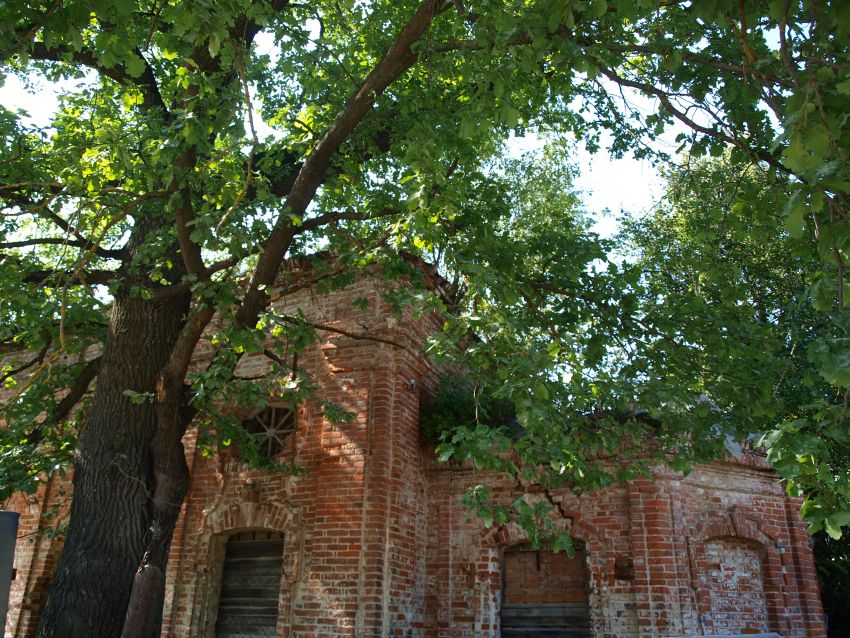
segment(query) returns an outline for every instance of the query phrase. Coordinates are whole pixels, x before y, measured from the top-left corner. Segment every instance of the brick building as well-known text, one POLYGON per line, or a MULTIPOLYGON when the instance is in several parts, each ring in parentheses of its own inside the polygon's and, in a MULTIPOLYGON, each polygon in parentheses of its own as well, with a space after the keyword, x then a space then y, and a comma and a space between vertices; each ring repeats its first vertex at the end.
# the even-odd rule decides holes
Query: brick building
MULTIPOLYGON (((408 344, 406 348, 324 332, 319 343, 300 359, 313 374, 321 395, 357 414, 356 420, 335 426, 323 418, 318 402, 307 402, 293 414, 284 406, 254 416, 252 427, 268 436, 268 452, 298 463, 306 472, 292 476, 270 475, 247 468, 228 452, 206 457, 197 446, 197 432, 189 432, 184 443, 193 481, 175 536, 168 571, 163 637, 222 636, 360 637, 589 636, 618 638, 776 632, 788 638, 825 636, 813 559, 797 501, 787 498, 775 475, 756 457, 744 455, 697 469, 687 477, 661 469, 656 476, 588 495, 554 494, 563 525, 577 541, 575 557, 530 549, 519 526, 488 527, 463 511, 458 498, 473 483, 485 481, 496 498, 508 501, 517 495, 515 484, 499 477, 436 463, 419 432, 419 400, 434 371, 417 344, 438 326, 434 318, 397 319, 383 303, 376 281, 365 279, 347 289, 321 298, 303 294, 282 300, 285 306, 301 305, 308 316, 321 323, 363 331, 408 344), (351 304, 358 297, 370 300, 366 307, 351 304)), ((6 506, 22 513, 6 636, 33 636, 62 540, 34 533, 42 522, 59 523, 67 510, 68 482, 54 475, 34 497, 15 496, 6 506)), ((254 375, 266 364, 260 358, 244 361, 240 372, 254 375)))

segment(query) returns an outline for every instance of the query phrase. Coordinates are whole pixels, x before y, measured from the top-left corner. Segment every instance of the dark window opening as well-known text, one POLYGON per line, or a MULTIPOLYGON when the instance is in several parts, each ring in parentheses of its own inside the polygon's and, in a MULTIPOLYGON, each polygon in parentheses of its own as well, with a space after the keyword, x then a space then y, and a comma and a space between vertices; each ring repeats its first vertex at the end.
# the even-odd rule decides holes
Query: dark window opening
POLYGON ((217 621, 215 634, 216 638, 259 638, 277 635, 278 603, 283 562, 283 537, 280 533, 262 530, 238 533, 229 538, 225 547, 217 621))

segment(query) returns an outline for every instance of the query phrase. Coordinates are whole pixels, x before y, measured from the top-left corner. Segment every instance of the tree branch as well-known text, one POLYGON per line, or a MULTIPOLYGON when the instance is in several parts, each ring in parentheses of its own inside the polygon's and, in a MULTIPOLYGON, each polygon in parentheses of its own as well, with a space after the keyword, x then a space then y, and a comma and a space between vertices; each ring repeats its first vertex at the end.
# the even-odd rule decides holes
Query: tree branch
MULTIPOLYGON (((228 32, 230 38, 246 46, 250 45, 254 38, 261 30, 261 25, 252 18, 249 18, 245 13, 237 18, 228 32)), ((220 56, 213 57, 209 51, 209 47, 203 45, 194 52, 191 58, 202 73, 213 73, 221 71, 220 56)), ((271 5, 272 10, 276 12, 281 10, 290 4, 289 0, 272 0, 271 5)))
POLYGON ((24 45, 32 41, 36 34, 55 12, 63 4, 62 0, 54 0, 50 7, 44 12, 39 19, 27 25, 27 31, 19 37, 19 43, 24 45))
POLYGON ((66 394, 53 409, 46 420, 36 425, 27 435, 27 439, 33 444, 38 444, 44 437, 45 426, 56 425, 67 419, 72 409, 85 395, 91 383, 99 372, 102 358, 98 356, 85 364, 66 394))
MULTIPOLYGON (((669 94, 654 86, 624 78, 609 69, 600 66, 600 71, 607 77, 619 85, 631 87, 658 98, 668 113, 693 130, 736 146, 746 151, 755 152, 758 158, 784 173, 791 174, 790 170, 770 154, 762 151, 755 151, 748 145, 738 139, 715 130, 700 125, 672 104, 669 94)), ((717 61, 686 51, 681 51, 682 60, 728 72, 739 78, 747 78, 753 75, 752 69, 746 65, 739 65, 717 61)), ((464 50, 475 51, 491 48, 495 43, 475 40, 452 40, 430 47, 428 51, 436 53, 464 50)), ((769 75, 759 69, 757 78, 763 90, 762 95, 763 99, 778 117, 780 112, 767 83, 768 81, 785 89, 790 88, 793 84, 769 75)), ((659 51, 651 47, 638 45, 625 46, 607 45, 607 49, 613 52, 661 55, 659 51)), ((533 40, 528 36, 522 36, 508 42, 507 46, 521 46, 530 44, 533 40)), ((562 25, 555 31, 555 35, 572 38, 574 33, 562 25)), ((589 46, 596 43, 577 41, 582 46, 589 46)), ((678 4, 677 0, 668 4, 678 4)), ((750 59, 754 55, 750 49, 750 59)))
POLYGON ((90 68, 124 86, 133 86, 142 90, 144 100, 142 105, 147 108, 154 107, 160 108, 165 116, 169 113, 160 93, 155 77, 146 59, 137 52, 145 64, 145 69, 139 77, 132 77, 122 65, 105 66, 92 50, 86 49, 78 51, 68 47, 60 46, 47 47, 43 42, 33 42, 30 47, 29 55, 33 59, 63 63, 69 60, 90 68))
POLYGON ((325 324, 311 322, 301 318, 297 318, 284 315, 279 317, 284 321, 293 325, 306 325, 314 329, 329 332, 350 338, 356 340, 364 340, 387 344, 399 349, 407 349, 404 345, 398 342, 388 339, 364 333, 353 332, 325 324))
MULTIPOLYGON (((48 237, 46 238, 36 238, 32 239, 0 243, 0 249, 18 248, 39 245, 62 245, 83 248, 87 248, 91 246, 90 242, 83 240, 73 240, 61 237, 57 238, 48 237)), ((98 255, 106 258, 119 259, 124 256, 123 250, 111 250, 99 248, 95 251, 98 255)))
MULTIPOLYGON (((258 173, 268 180, 270 193, 285 198, 290 194, 297 178, 304 166, 301 153, 285 151, 280 156, 276 156, 263 150, 260 146, 254 157, 254 164, 258 173), (272 155, 284 168, 276 170, 273 175, 263 169, 264 159, 272 155)), ((397 115, 397 108, 392 107, 375 113, 379 121, 369 123, 376 128, 375 134, 369 139, 366 148, 356 150, 357 157, 361 164, 371 159, 375 154, 374 150, 380 153, 386 153, 390 148, 390 137, 388 129, 389 122, 397 115)), ((341 172, 341 167, 330 164, 323 178, 325 180, 341 172)), ((254 198, 254 188, 252 184, 246 195, 249 200, 254 198)))
POLYGON ((699 124, 675 106, 667 93, 657 87, 641 82, 624 78, 607 68, 599 66, 600 72, 610 80, 621 86, 626 86, 656 97, 668 113, 693 130, 712 138, 740 148, 749 155, 754 155, 757 159, 765 162, 774 168, 787 175, 793 175, 792 171, 781 163, 778 159, 767 152, 756 149, 744 141, 725 133, 699 124))
POLYGON ((289 367, 287 363, 279 356, 274 352, 267 348, 263 348, 263 355, 269 359, 273 361, 282 367, 287 368, 289 367))
POLYGON ((315 217, 304 220, 296 230, 301 232, 305 231, 314 230, 323 226, 345 220, 366 221, 400 214, 400 209, 392 208, 386 208, 373 213, 366 212, 346 211, 331 212, 319 215, 315 217))
MULTIPOLYGON (((176 172, 169 185, 169 190, 178 191, 179 203, 174 207, 175 221, 175 229, 180 249, 180 253, 187 272, 196 275, 200 278, 206 278, 206 268, 203 260, 200 246, 191 238, 191 228, 197 220, 192 203, 192 193, 187 186, 179 187, 179 178, 176 172)), ((172 164, 175 168, 186 171, 191 171, 196 165, 196 154, 194 148, 190 148, 177 157, 172 164)))
MULTIPOLYGON (((678 52, 680 52, 684 61, 692 62, 698 65, 705 66, 728 72, 742 78, 750 76, 750 69, 742 65, 719 61, 683 50, 678 52)), ((605 48, 613 52, 631 54, 646 54, 659 56, 663 53, 652 47, 639 45, 621 46, 608 44, 605 48)), ((792 84, 774 76, 769 76, 762 74, 764 78, 784 88, 790 88, 792 84)), ((583 42, 579 42, 585 47, 591 43, 583 42)))
POLYGON ((425 0, 414 15, 402 29, 387 52, 371 71, 358 90, 349 98, 348 102, 322 138, 315 145, 301 168, 265 246, 249 284, 243 302, 236 315, 237 322, 246 325, 252 323, 261 309, 269 302, 264 288, 274 282, 284 255, 296 233, 291 222, 292 216, 302 217, 324 178, 333 155, 348 138, 390 84, 398 78, 415 63, 417 56, 411 48, 428 29, 437 15, 451 6, 443 0, 425 0))
POLYGON ((152 67, 139 48, 135 49, 136 54, 144 63, 144 69, 142 73, 136 81, 136 85, 144 88, 142 107, 148 109, 155 107, 161 111, 168 121, 172 121, 172 115, 165 102, 159 89, 159 84, 153 71, 152 67))
POLYGON ((57 404, 52 413, 52 420, 57 423, 66 419, 71 410, 83 397, 92 381, 100 371, 101 359, 101 355, 86 363, 86 364, 70 388, 68 394, 57 404))
POLYGON ((67 233, 74 235, 77 239, 77 242, 69 245, 77 245, 78 247, 90 249, 94 245, 94 253, 103 258, 122 259, 125 255, 125 251, 118 249, 112 250, 103 248, 81 234, 76 227, 73 226, 54 211, 46 206, 37 211, 67 233))
MULTIPOLYGON (((40 216, 52 222, 63 231, 76 237, 81 247, 101 257, 109 259, 123 259, 127 253, 122 249, 108 249, 102 248, 99 243, 105 235, 105 231, 98 240, 93 240, 86 237, 74 226, 48 207, 50 203, 63 193, 63 185, 56 183, 17 183, 19 184, 0 185, 0 191, 13 189, 28 185, 37 185, 49 187, 52 191, 50 196, 46 196, 41 202, 35 202, 27 195, 20 193, 12 193, 1 196, 13 202, 31 214, 40 216)), ((158 190, 137 195, 129 202, 119 209, 119 214, 106 226, 110 227, 122 219, 134 208, 144 201, 165 196, 170 191, 158 190)), ((104 194, 120 193, 130 195, 134 194, 120 189, 110 188, 99 191, 104 194)), ((68 245, 78 245, 69 241, 68 245)), ((74 194, 66 193, 70 198, 74 194)))
POLYGON ((33 284, 40 286, 47 284, 52 277, 57 277, 61 283, 72 285, 107 285, 119 277, 117 271, 96 269, 97 270, 83 271, 38 270, 29 272, 22 278, 25 283, 33 284))
POLYGON ((20 373, 44 361, 44 359, 52 342, 48 341, 36 355, 30 360, 17 367, 10 370, 1 377, 0 378, 0 384, 20 373))

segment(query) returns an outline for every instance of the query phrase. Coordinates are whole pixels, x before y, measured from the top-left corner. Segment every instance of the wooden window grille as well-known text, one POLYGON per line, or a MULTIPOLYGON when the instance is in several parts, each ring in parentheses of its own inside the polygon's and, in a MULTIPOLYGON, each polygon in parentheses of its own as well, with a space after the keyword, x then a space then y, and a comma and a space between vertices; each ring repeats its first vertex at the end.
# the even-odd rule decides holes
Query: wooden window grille
POLYGON ((285 440, 295 431, 295 413, 290 408, 279 406, 271 406, 257 412, 242 422, 243 427, 254 436, 257 441, 260 453, 267 458, 274 458, 284 451, 285 440))

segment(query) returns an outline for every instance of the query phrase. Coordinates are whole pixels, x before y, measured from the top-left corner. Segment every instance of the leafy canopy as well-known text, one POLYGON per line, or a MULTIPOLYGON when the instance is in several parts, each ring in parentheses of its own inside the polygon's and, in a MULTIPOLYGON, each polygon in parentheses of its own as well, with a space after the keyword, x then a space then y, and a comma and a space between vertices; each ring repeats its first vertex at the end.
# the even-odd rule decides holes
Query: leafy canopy
MULTIPOLYGON (((39 473, 71 459, 114 299, 137 299, 156 304, 187 294, 190 302, 182 344, 196 340, 215 310, 223 320, 213 364, 187 380, 195 408, 212 416, 227 397, 261 404, 263 393, 232 375, 236 362, 245 352, 269 350, 285 392, 309 391, 290 363, 316 331, 301 317, 267 313, 269 285, 298 286, 283 262, 316 261, 322 285, 342 285, 362 269, 381 267, 397 304, 423 302, 425 288, 411 285, 420 259, 435 261, 456 290, 453 300, 430 300, 446 315, 446 329, 430 349, 462 364, 501 401, 512 402, 522 437, 473 421, 446 433, 440 453, 578 489, 602 486, 662 457, 681 469, 720 452, 727 437, 762 431, 776 467, 809 496, 806 513, 833 532, 850 518, 846 447, 846 399, 850 377, 845 309, 850 75, 847 55, 850 9, 845 2, 585 0, 396 2, 250 0, 158 2, 68 0, 61 2, 4 3, 0 11, 2 73, 76 80, 48 127, 33 126, 19 112, 1 111, 0 327, 4 381, 11 390, 2 437, 3 494, 31 486, 39 473), (577 137, 595 149, 602 131, 611 132, 613 154, 653 154, 646 142, 674 123, 683 127, 680 151, 729 157, 732 166, 753 165, 732 188, 728 169, 705 165, 684 192, 674 189, 667 215, 634 226, 641 255, 636 262, 608 259, 611 246, 590 233, 557 144, 542 158, 500 162, 509 133, 577 137), (656 107, 648 113, 630 105, 627 91, 643 93, 656 107), (812 317, 808 297, 819 312, 832 312, 837 331, 812 317), (490 453, 512 445, 516 456, 490 453)), ((140 400, 152 400, 153 387, 125 388, 140 400)))

